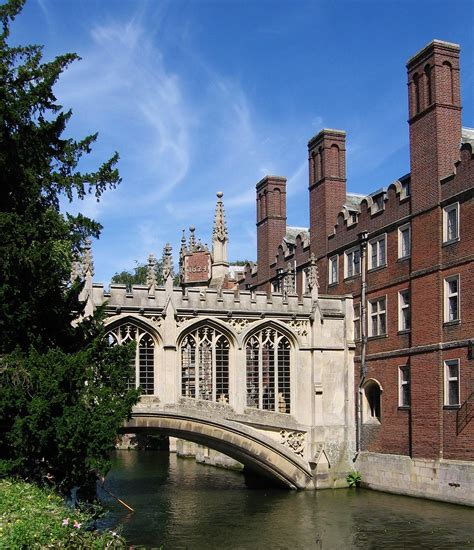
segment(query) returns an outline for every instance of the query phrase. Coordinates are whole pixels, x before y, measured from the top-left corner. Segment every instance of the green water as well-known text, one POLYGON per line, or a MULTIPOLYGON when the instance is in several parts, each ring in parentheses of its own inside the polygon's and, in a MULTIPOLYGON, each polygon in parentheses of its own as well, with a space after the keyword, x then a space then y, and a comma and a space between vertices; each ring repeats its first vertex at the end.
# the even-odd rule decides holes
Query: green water
POLYGON ((174 454, 156 451, 117 451, 114 455, 114 466, 107 478, 106 486, 136 510, 132 514, 104 494, 104 501, 111 511, 100 527, 114 528, 121 525, 129 544, 151 548, 163 545, 164 549, 240 549, 339 549, 362 548, 366 549, 405 548, 446 549, 474 548, 474 509, 452 505, 358 489, 350 489, 298 492, 269 488, 252 490, 246 486, 244 476, 239 473, 196 464, 194 460, 177 458, 174 454))

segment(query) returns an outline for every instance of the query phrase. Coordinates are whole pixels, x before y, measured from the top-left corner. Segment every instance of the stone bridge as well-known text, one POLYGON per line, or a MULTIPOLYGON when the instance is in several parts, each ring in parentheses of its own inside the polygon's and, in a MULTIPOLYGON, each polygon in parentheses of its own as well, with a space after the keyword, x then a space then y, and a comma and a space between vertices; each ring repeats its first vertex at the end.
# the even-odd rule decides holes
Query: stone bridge
POLYGON ((286 487, 294 489, 315 488, 315 479, 308 461, 302 457, 304 433, 280 430, 281 441, 275 440, 252 427, 243 423, 223 418, 211 418, 192 412, 180 412, 158 411, 151 409, 147 411, 137 407, 132 418, 124 428, 123 433, 142 433, 153 434, 154 432, 187 440, 216 450, 240 462, 253 471, 261 474, 286 487))
POLYGON ((141 386, 143 394, 124 432, 163 433, 198 443, 221 452, 289 487, 296 488, 331 487, 344 484, 354 451, 353 314, 351 297, 318 296, 316 287, 309 293, 300 297, 290 292, 273 294, 191 288, 173 288, 172 279, 168 276, 165 286, 136 286, 129 290, 123 285, 111 284, 108 290, 86 278, 87 309, 90 314, 96 306, 104 305, 108 316, 106 323, 110 345, 118 345, 131 340, 136 342, 135 376, 131 383, 141 386))

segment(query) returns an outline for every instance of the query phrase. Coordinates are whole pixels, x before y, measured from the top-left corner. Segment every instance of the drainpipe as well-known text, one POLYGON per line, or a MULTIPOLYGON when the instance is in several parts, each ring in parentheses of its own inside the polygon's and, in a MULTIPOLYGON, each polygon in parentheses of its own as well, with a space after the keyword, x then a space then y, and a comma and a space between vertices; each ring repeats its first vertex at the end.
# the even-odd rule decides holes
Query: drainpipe
POLYGON ((367 325, 366 320, 367 313, 366 302, 366 293, 367 289, 366 276, 366 256, 368 233, 366 230, 358 234, 360 246, 361 256, 360 260, 361 264, 361 291, 360 314, 361 351, 361 358, 360 377, 358 385, 356 404, 356 454, 355 461, 361 449, 362 410, 362 401, 363 393, 362 389, 366 376, 367 371, 366 358, 367 335, 366 328, 367 325))

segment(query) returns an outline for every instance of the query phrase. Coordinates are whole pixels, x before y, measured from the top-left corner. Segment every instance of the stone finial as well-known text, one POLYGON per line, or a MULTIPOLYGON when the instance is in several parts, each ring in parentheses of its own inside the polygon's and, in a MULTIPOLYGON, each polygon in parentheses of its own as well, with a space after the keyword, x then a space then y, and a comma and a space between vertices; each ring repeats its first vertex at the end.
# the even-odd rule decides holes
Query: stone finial
POLYGON ((92 253, 92 244, 91 239, 87 238, 85 242, 83 258, 82 259, 82 272, 84 277, 89 277, 92 279, 94 275, 94 267, 92 253))
POLYGON ((293 267, 290 261, 287 264, 287 271, 284 280, 285 288, 285 292, 288 293, 295 293, 295 276, 293 267))
POLYGON ((149 293, 153 293, 156 287, 157 280, 156 279, 156 259, 154 255, 150 254, 148 258, 147 271, 147 275, 146 280, 149 292, 149 293))
POLYGON ((172 249, 171 244, 167 243, 164 248, 163 252, 162 265, 162 272, 163 280, 165 281, 173 275, 172 253, 172 249))
POLYGON ((213 239, 216 239, 222 242, 228 239, 228 232, 226 223, 225 218, 224 206, 222 201, 223 193, 219 191, 216 195, 217 195, 217 201, 216 205, 214 222, 213 235, 213 239))
POLYGON ((76 280, 81 279, 82 275, 82 266, 80 261, 75 257, 72 262, 71 265, 71 273, 70 280, 73 284, 76 280))
POLYGON ((181 258, 184 257, 187 251, 186 242, 185 229, 183 229, 182 232, 181 243, 180 252, 180 256, 181 258))
POLYGON ((195 252, 196 247, 195 228, 194 226, 190 226, 189 229, 190 233, 189 238, 189 251, 191 252, 195 252))
POLYGON ((318 270, 314 253, 312 253, 310 259, 310 263, 308 273, 308 286, 310 291, 312 291, 319 288, 319 281, 318 270))

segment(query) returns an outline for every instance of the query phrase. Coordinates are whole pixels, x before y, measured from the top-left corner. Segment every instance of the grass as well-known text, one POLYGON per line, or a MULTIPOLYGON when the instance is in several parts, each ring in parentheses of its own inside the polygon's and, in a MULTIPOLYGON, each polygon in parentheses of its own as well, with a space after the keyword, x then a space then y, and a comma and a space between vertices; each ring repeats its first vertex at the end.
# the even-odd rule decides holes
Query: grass
POLYGON ((94 519, 91 514, 78 511, 65 505, 63 499, 53 492, 22 481, 3 479, 0 483, 0 548, 17 549, 71 548, 78 549, 121 549, 126 547, 125 540, 116 533, 108 531, 101 533, 94 530, 94 519))

